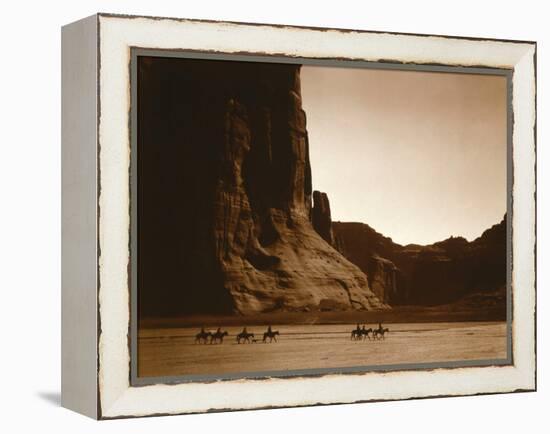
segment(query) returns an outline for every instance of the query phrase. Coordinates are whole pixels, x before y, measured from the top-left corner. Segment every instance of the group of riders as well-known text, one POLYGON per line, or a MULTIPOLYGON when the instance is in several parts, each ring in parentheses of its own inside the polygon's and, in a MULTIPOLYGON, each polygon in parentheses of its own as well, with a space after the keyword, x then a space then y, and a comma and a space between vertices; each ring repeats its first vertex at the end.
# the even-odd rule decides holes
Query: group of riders
POLYGON ((365 324, 361 325, 358 323, 355 328, 351 333, 351 340, 365 340, 368 338, 369 340, 374 339, 385 339, 385 333, 389 332, 389 329, 383 327, 381 322, 378 323, 378 328, 373 329, 372 327, 367 329, 365 324))
POLYGON ((198 343, 208 343, 212 344, 217 343, 223 343, 224 337, 228 335, 228 331, 222 331, 220 327, 214 332, 207 331, 202 327, 200 332, 196 335, 195 342, 198 343))
MULTIPOLYGON (((228 331, 222 331, 220 327, 214 332, 208 331, 202 327, 200 332, 195 336, 195 343, 199 343, 222 344, 224 337, 228 335, 228 331)), ((257 342, 254 333, 248 332, 245 326, 240 333, 236 335, 236 341, 238 344, 245 343, 253 343, 257 342)), ((277 341, 277 336, 279 335, 279 331, 273 331, 271 325, 269 325, 267 331, 263 333, 262 343, 277 341)))
MULTIPOLYGON (((378 328, 366 328, 366 325, 357 323, 356 328, 351 333, 351 340, 367 340, 385 339, 385 334, 390 331, 388 328, 384 328, 381 322, 378 323, 378 328)), ((214 344, 222 344, 225 336, 229 336, 227 331, 222 331, 220 326, 215 332, 205 330, 203 326, 195 338, 195 343, 214 344)), ((257 343, 254 333, 248 332, 247 327, 244 327, 242 331, 236 335, 236 341, 238 344, 245 343, 257 343)), ((277 342, 277 336, 279 336, 279 331, 273 331, 271 325, 269 325, 266 332, 264 332, 262 342, 277 342)))

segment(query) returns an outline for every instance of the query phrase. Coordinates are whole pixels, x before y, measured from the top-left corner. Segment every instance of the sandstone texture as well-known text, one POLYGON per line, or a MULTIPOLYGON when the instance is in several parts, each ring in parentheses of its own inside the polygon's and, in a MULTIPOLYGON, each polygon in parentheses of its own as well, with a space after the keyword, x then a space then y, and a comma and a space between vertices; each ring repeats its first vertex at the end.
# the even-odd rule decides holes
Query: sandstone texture
POLYGON ((335 243, 332 227, 332 223, 329 200, 327 194, 319 191, 313 191, 313 206, 311 218, 313 226, 317 233, 328 243, 332 245, 335 243))
POLYGON ((506 280, 506 215, 501 222, 488 229, 478 238, 470 242, 461 237, 453 237, 427 246, 413 245, 402 246, 383 236, 367 225, 362 223, 333 222, 334 235, 340 242, 339 249, 349 260, 359 266, 368 275, 370 287, 381 300, 392 305, 436 305, 456 302, 464 299, 473 305, 476 299, 486 307, 491 301, 504 307, 506 280))
POLYGON ((389 307, 371 290, 365 271, 347 259, 334 245, 327 195, 313 194, 306 119, 301 100, 299 65, 227 62, 182 60, 155 58, 141 58, 138 79, 140 83, 139 101, 139 233, 140 253, 139 259, 140 311, 143 315, 175 315, 189 313, 233 313, 245 315, 273 311, 348 310, 384 309, 389 307))

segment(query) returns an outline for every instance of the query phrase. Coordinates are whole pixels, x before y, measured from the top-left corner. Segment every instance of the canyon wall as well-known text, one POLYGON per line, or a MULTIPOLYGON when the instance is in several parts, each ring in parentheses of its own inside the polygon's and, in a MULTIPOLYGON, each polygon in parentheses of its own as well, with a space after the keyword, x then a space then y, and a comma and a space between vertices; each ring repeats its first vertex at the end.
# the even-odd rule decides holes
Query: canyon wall
POLYGON ((140 311, 143 316, 174 315, 193 313, 222 313, 251 314, 274 311, 342 310, 369 310, 389 307, 372 292, 364 271, 344 257, 332 244, 332 228, 322 195, 312 195, 308 138, 300 88, 300 65, 255 63, 141 57, 138 71, 139 137, 138 143, 139 161, 139 266, 138 270, 140 311), (320 234, 314 230, 312 222, 323 229, 320 234))
POLYGON ((488 229, 479 237, 471 242, 461 237, 453 237, 427 246, 413 245, 401 246, 363 223, 333 222, 334 237, 340 241, 339 249, 349 260, 359 266, 368 275, 370 286, 380 299, 392 305, 436 305, 456 302, 466 297, 478 295, 488 303, 495 303, 505 308, 506 266, 506 215, 501 222, 488 229))

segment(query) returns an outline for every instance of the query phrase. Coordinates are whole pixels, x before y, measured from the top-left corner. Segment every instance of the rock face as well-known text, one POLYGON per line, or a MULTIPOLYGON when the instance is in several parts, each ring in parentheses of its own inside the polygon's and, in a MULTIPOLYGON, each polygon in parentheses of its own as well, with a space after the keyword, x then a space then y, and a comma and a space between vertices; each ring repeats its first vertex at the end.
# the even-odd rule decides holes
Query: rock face
POLYGON ((502 290, 506 285, 506 216, 502 221, 484 232, 480 237, 471 242, 461 237, 454 237, 426 246, 412 245, 402 246, 383 236, 365 224, 334 222, 333 227, 335 237, 340 240, 342 253, 368 274, 370 287, 381 300, 392 305, 406 304, 415 305, 435 305, 455 302, 466 297, 478 296, 485 299, 491 297, 503 306, 502 290))
POLYGON ((332 225, 334 237, 334 247, 367 274, 370 287, 381 300, 391 305, 400 299, 407 298, 404 294, 407 290, 408 286, 404 280, 402 272, 394 262, 397 250, 402 247, 394 243, 391 239, 380 234, 366 224, 361 223, 333 222, 332 225))
POLYGON ((395 264, 391 261, 374 254, 369 258, 367 266, 367 274, 370 287, 380 300, 386 303, 390 303, 399 297, 398 286, 397 280, 399 271, 395 264))
POLYGON ((329 244, 333 245, 335 241, 333 236, 332 223, 329 200, 327 194, 319 191, 313 191, 312 223, 315 230, 329 244))
POLYGON ((140 255, 139 262, 140 308, 143 315, 173 315, 185 313, 228 313, 251 314, 270 311, 332 310, 388 308, 371 290, 365 273, 331 246, 330 210, 326 196, 315 194, 313 207, 306 117, 301 104, 300 69, 297 65, 230 62, 195 60, 150 58, 140 59, 139 76, 139 143, 140 162, 139 229, 140 255), (322 230, 322 236, 313 229, 312 219, 322 230))

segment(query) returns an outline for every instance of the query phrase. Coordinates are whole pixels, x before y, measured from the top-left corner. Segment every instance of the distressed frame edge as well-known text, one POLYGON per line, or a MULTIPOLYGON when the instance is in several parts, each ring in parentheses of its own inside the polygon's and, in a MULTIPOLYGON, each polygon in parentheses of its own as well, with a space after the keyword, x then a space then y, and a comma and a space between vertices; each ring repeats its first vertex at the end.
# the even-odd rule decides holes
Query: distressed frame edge
MULTIPOLYGON (((438 395, 421 395, 402 398, 393 398, 398 400, 407 399, 419 399, 438 396, 462 396, 480 394, 503 393, 508 393, 516 391, 529 391, 536 390, 536 339, 534 342, 534 364, 535 362, 533 373, 534 376, 532 384, 529 379, 526 379, 524 386, 520 385, 516 389, 503 391, 460 394, 438 395)), ((277 405, 265 407, 266 406, 258 407, 233 408, 233 410, 240 410, 256 408, 278 408, 288 406, 302 406, 315 405, 332 404, 352 402, 368 402, 384 400, 394 400, 392 399, 368 399, 364 400, 339 402, 323 402, 300 404, 277 405)), ((110 418, 129 417, 144 416, 148 415, 147 413, 143 414, 131 414, 117 413, 116 404, 112 408, 108 408, 104 413, 103 418, 110 418), (114 413, 110 411, 114 409, 114 413)), ((525 48, 524 57, 529 56, 532 48, 532 54, 533 60, 536 66, 536 43, 526 43, 529 45, 525 48)), ((534 117, 533 128, 533 145, 535 153, 535 164, 536 162, 536 105, 533 112, 534 117)), ((187 411, 183 410, 178 412, 156 413, 154 415, 167 414, 195 413, 198 411, 187 411)), ((536 98, 536 68, 535 66, 533 77, 527 77, 533 79, 534 95, 536 98)), ((230 408, 215 408, 197 412, 220 411, 227 411, 232 409, 230 408)), ((536 234, 535 232, 534 245, 534 252, 536 255, 536 234)), ((536 321, 536 298, 535 300, 535 310, 533 313, 534 318, 536 321)), ((419 35, 419 38, 434 36, 435 35, 419 35)), ((536 177, 535 179, 534 191, 536 194, 536 177)), ((443 38, 455 39, 459 39, 452 37, 445 37, 443 38)), ((295 29, 304 29, 300 27, 292 27, 295 29)), ((534 290, 536 296, 536 280, 534 290)), ((125 15, 124 19, 137 17, 126 17, 125 15)), ((101 384, 98 383, 99 389, 101 389, 101 384)), ((224 23, 222 22, 214 22, 217 24, 224 23)), ((520 62, 519 62, 512 67, 516 67, 520 62)), ((504 42, 501 40, 496 40, 499 42, 504 42)), ((101 16, 106 16, 105 14, 101 14, 101 16)), ((238 26, 239 22, 234 24, 238 26)), ((285 28, 290 26, 281 26, 285 28)), ((374 32, 365 32, 369 34, 374 32)), ((536 228, 536 219, 535 221, 535 230, 536 228)), ((98 350, 101 351, 101 350, 98 346, 98 350)), ((182 20, 186 21, 190 20, 182 20)), ((486 39, 478 39, 482 40, 486 39)))
POLYGON ((62 179, 61 183, 62 203, 61 308, 62 312, 61 331, 61 406, 94 419, 100 419, 98 376, 98 331, 99 309, 97 296, 98 290, 97 236, 98 232, 98 200, 97 189, 99 185, 98 166, 98 121, 99 117, 98 60, 99 50, 98 43, 99 16, 95 14, 62 27, 61 32, 61 103, 61 139, 62 179))
POLYGON ((103 18, 143 19, 160 20, 167 20, 180 22, 218 24, 225 24, 241 26, 264 27, 269 27, 281 29, 302 29, 324 32, 332 31, 343 33, 359 33, 382 34, 405 36, 428 37, 436 37, 467 40, 474 41, 485 41, 524 44, 536 44, 536 41, 532 40, 503 39, 491 37, 484 37, 464 36, 407 32, 355 29, 349 28, 329 27, 298 25, 281 24, 261 22, 256 23, 254 22, 192 18, 183 18, 164 16, 137 15, 117 13, 102 12, 98 12, 97 16, 103 18))

